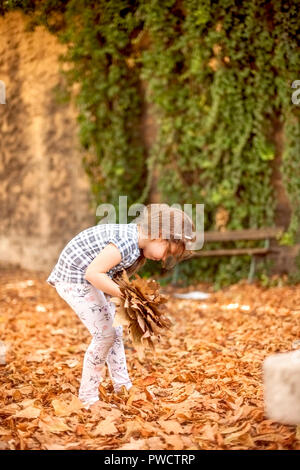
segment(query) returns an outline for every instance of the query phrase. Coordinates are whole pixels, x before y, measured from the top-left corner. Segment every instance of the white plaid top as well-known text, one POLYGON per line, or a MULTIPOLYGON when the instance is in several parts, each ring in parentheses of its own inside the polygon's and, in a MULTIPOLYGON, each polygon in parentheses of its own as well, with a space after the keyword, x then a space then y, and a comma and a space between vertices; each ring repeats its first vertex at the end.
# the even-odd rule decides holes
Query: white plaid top
POLYGON ((125 224, 116 224, 98 224, 82 231, 69 241, 62 251, 55 266, 46 281, 49 284, 55 287, 55 282, 60 281, 84 284, 89 282, 84 277, 86 269, 92 261, 108 243, 112 242, 120 251, 122 258, 120 263, 109 270, 106 274, 112 278, 116 272, 120 271, 124 268, 130 267, 141 254, 138 244, 138 233, 137 224, 133 223, 125 224))

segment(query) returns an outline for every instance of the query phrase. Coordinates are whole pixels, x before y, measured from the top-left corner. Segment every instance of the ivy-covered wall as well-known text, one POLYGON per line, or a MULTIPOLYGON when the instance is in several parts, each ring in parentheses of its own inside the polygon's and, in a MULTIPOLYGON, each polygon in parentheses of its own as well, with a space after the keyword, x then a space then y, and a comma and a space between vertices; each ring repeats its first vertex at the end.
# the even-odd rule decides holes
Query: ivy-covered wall
MULTIPOLYGON (((280 175, 292 211, 280 244, 293 245, 299 241, 300 211, 300 106, 292 102, 292 83, 299 78, 299 37, 300 9, 297 1, 229 0, 113 0, 67 0, 61 1, 9 0, 2 3, 2 14, 13 8, 21 8, 30 15, 31 25, 43 24, 69 47, 63 58, 69 65, 65 90, 60 90, 61 98, 67 97, 73 83, 78 85, 77 100, 84 165, 89 176, 96 206, 103 202, 111 202, 117 206, 119 195, 128 195, 128 204, 136 202, 148 203, 153 174, 158 175, 157 185, 164 203, 205 203, 205 230, 217 229, 220 218, 225 229, 256 228, 275 225, 277 196, 272 180, 275 159, 280 162, 280 175), (141 137, 140 124, 142 104, 145 99, 154 105, 158 134, 149 154, 141 137), (146 97, 141 93, 140 80, 147 82, 146 97), (279 146, 274 133, 279 129, 283 140, 279 146)), ((208 280, 219 286, 247 277, 249 269, 249 256, 200 258, 179 264, 179 279, 208 280)), ((262 246, 257 242, 228 243, 228 247, 262 246)), ((263 274, 268 265, 267 261, 260 268, 263 274)))

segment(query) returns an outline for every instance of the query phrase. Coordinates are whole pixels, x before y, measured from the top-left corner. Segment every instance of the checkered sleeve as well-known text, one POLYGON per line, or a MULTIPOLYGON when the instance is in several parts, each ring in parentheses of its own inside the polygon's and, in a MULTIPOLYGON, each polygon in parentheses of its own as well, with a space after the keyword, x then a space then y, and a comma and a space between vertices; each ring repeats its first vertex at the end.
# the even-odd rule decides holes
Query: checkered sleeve
POLYGON ((109 243, 113 243, 119 250, 121 255, 121 260, 120 264, 121 264, 126 261, 126 260, 133 252, 135 248, 135 243, 133 239, 121 237, 117 234, 111 236, 108 240, 109 240, 109 243))

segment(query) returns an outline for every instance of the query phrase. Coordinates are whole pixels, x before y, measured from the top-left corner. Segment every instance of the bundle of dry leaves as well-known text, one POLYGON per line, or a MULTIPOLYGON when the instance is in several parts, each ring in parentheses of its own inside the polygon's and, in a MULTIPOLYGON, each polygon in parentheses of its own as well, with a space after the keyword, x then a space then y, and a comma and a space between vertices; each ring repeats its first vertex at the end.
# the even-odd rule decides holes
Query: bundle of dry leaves
POLYGON ((115 281, 118 285, 122 294, 122 298, 112 296, 111 301, 115 303, 116 309, 113 326, 120 324, 127 325, 133 344, 136 348, 139 356, 143 358, 143 346, 148 346, 153 350, 155 349, 153 339, 156 336, 160 341, 160 333, 162 328, 169 328, 173 325, 171 320, 167 315, 167 308, 166 303, 169 297, 160 293, 160 285, 154 280, 149 280, 141 278, 137 273, 134 280, 129 280, 125 269, 119 275, 115 277, 115 281))

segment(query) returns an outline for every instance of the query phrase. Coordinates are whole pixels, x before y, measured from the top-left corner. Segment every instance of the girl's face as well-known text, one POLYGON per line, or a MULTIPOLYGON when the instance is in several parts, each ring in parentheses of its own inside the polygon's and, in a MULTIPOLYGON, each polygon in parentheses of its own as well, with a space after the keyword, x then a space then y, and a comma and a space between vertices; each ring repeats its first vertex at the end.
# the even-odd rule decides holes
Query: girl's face
MULTIPOLYGON (((168 246, 169 244, 167 240, 160 240, 157 239, 153 240, 149 240, 143 250, 143 253, 146 258, 158 261, 167 259, 168 253, 168 246)), ((171 254, 175 253, 176 248, 176 244, 172 242, 171 247, 171 254)))

